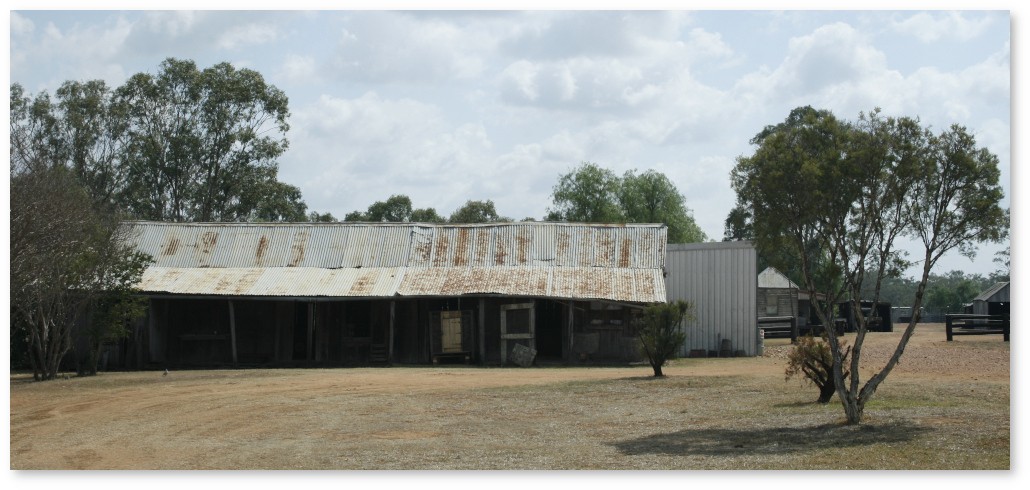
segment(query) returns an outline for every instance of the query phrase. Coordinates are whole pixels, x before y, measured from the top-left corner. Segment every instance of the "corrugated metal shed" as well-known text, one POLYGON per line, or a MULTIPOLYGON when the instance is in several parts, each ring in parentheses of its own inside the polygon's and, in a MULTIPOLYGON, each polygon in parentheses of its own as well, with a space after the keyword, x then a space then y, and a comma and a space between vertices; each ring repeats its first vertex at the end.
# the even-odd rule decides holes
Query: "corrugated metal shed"
POLYGON ((407 223, 296 223, 288 224, 127 222, 133 229, 131 246, 154 257, 156 263, 146 271, 141 286, 144 291, 177 294, 247 296, 342 297, 435 296, 485 294, 607 300, 647 303, 664 301, 665 226, 648 224, 618 225, 540 222, 466 225, 442 225, 407 223))
POLYGON ((1010 303, 1010 282, 999 282, 984 291, 972 300, 972 306, 973 313, 978 314, 1008 314, 1010 303), (1006 305, 999 310, 1000 304, 1006 305))
POLYGON ((733 350, 743 350, 747 356, 756 355, 757 327, 756 297, 757 291, 757 258, 754 246, 749 241, 685 244, 668 244, 666 288, 669 302, 681 299, 694 303, 696 319, 686 326, 687 340, 679 355, 685 356, 692 350, 720 351, 722 339, 729 339, 733 350))

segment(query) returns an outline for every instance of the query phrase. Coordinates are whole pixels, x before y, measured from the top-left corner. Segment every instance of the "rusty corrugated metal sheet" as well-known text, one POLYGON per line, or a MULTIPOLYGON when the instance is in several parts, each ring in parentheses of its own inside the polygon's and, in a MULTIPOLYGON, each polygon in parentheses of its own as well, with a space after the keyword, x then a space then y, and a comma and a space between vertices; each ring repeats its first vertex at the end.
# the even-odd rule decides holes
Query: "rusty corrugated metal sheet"
POLYGON ((145 291, 192 294, 279 296, 449 296, 467 294, 496 294, 647 302, 664 301, 665 289, 662 274, 665 263, 666 229, 663 225, 611 225, 539 222, 471 225, 444 225, 400 223, 190 224, 129 222, 136 232, 132 245, 156 259, 142 286, 145 291))
POLYGON ((527 267, 477 267, 473 268, 433 268, 407 269, 398 291, 400 296, 452 296, 482 294, 547 297, 574 299, 601 299, 630 302, 665 302, 664 278, 661 271, 640 269, 626 269, 527 267))
POLYGON ((156 293, 196 295, 237 296, 356 297, 387 297, 395 295, 403 278, 404 268, 369 268, 327 269, 302 267, 254 268, 185 268, 151 267, 146 270, 139 286, 140 290, 156 293))
POLYGON ((143 291, 154 293, 225 296, 351 297, 434 296, 453 296, 483 294, 564 298, 571 299, 601 299, 630 302, 658 302, 665 298, 665 290, 661 272, 646 270, 610 270, 595 268, 555 268, 539 267, 513 268, 372 268, 350 269, 290 268, 181 268, 151 267, 145 272, 139 287, 143 291))

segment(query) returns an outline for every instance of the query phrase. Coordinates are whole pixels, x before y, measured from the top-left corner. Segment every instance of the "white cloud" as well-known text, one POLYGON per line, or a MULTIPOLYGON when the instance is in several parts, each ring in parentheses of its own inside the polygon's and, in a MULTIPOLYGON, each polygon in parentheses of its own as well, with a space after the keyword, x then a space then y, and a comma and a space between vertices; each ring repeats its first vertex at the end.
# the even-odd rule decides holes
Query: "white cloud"
POLYGON ((146 12, 140 27, 154 33, 168 37, 175 38, 186 36, 192 33, 194 28, 205 14, 197 11, 180 10, 174 11, 146 12))
POLYGON ((18 13, 12 11, 10 15, 11 21, 11 39, 10 60, 12 73, 18 70, 18 67, 30 59, 29 54, 25 49, 18 49, 23 46, 31 46, 31 36, 35 30, 35 23, 18 13))
POLYGON ((21 15, 17 12, 12 11, 10 14, 10 32, 12 37, 26 36, 32 34, 35 28, 35 24, 29 19, 21 15))
POLYGON ((499 177, 491 172, 489 152, 491 143, 484 129, 476 124, 450 125, 438 107, 409 99, 387 99, 375 93, 367 93, 356 100, 325 96, 312 105, 299 109, 291 122, 293 129, 291 138, 293 150, 284 161, 280 172, 283 179, 301 186, 310 208, 341 215, 354 210, 363 210, 374 201, 386 199, 390 194, 407 194, 416 207, 436 207, 441 214, 449 213, 468 198, 467 193, 483 181, 498 181, 499 177), (441 188, 450 189, 445 195, 437 191, 441 188))
POLYGON ((708 31, 702 28, 694 28, 690 31, 687 45, 692 55, 695 59, 726 59, 734 56, 734 51, 722 39, 721 34, 708 31))
POLYGON ((571 60, 536 62, 521 60, 511 64, 501 73, 498 86, 503 100, 512 104, 534 106, 544 109, 587 111, 599 111, 618 114, 644 106, 655 101, 660 95, 655 86, 645 75, 642 67, 616 59, 575 58, 571 60))
POLYGON ((240 47, 254 45, 259 45, 274 41, 280 37, 278 30, 275 26, 267 24, 258 24, 252 23, 232 27, 220 35, 216 44, 219 48, 231 50, 239 49, 240 47))
POLYGON ((695 27, 684 34, 686 16, 679 13, 628 13, 595 12, 587 14, 545 16, 549 22, 532 29, 524 27, 515 35, 500 42, 501 52, 520 56, 505 67, 498 76, 498 89, 502 100, 511 104, 551 110, 599 112, 624 117, 628 114, 641 114, 680 96, 672 92, 689 79, 692 65, 708 61, 730 62, 736 55, 718 33, 695 27))
POLYGON ((279 76, 295 82, 302 82, 310 83, 320 78, 320 73, 317 69, 317 62, 315 58, 311 56, 301 55, 288 55, 279 70, 279 76))
POLYGON ((730 171, 735 163, 733 158, 723 155, 684 155, 681 160, 659 162, 654 165, 655 169, 665 174, 684 196, 687 207, 691 209, 696 223, 700 226, 710 239, 720 240, 723 235, 725 218, 729 211, 735 204, 735 195, 730 187, 729 178, 730 171))
POLYGON ((443 18, 422 18, 396 12, 365 12, 360 19, 346 24, 342 30, 341 38, 331 63, 339 78, 375 82, 411 83, 416 81, 421 84, 457 79, 468 79, 482 73, 486 62, 482 56, 490 47, 493 37, 485 25, 460 25, 443 18))
POLYGON ((923 12, 917 13, 901 21, 893 21, 891 25, 895 31, 913 36, 925 43, 930 43, 945 39, 956 39, 962 41, 968 41, 979 36, 994 23, 989 15, 974 20, 968 17, 973 14, 952 11, 935 13, 923 12))
POLYGON ((779 70, 777 83, 780 88, 796 92, 815 92, 837 84, 857 84, 872 73, 884 70, 886 66, 886 58, 882 53, 871 46, 856 29, 845 23, 836 23, 817 28, 812 34, 791 39, 789 43, 789 53, 779 70))
POLYGON ((532 16, 519 18, 519 25, 498 43, 500 54, 516 59, 546 60, 551 61, 584 58, 629 58, 646 57, 656 46, 676 41, 688 15, 681 12, 639 11, 635 12, 612 11, 577 11, 573 12, 533 12, 532 16))
MULTIPOLYGON (((21 30, 17 42, 17 54, 12 54, 12 82, 23 82, 13 74, 24 72, 26 63, 44 63, 55 68, 48 72, 50 78, 38 80, 26 88, 30 91, 45 89, 52 92, 63 82, 69 80, 79 80, 102 79, 113 85, 123 83, 125 76, 121 58, 122 47, 131 30, 131 24, 121 16, 102 24, 74 25, 64 30, 52 22, 46 22, 41 29, 21 30)), ((20 17, 18 23, 24 29, 25 22, 32 23, 29 19, 20 17)))
POLYGON ((525 60, 519 60, 507 66, 501 74, 499 87, 503 98, 513 102, 518 102, 527 101, 532 102, 536 101, 539 95, 537 87, 537 76, 541 68, 525 60))

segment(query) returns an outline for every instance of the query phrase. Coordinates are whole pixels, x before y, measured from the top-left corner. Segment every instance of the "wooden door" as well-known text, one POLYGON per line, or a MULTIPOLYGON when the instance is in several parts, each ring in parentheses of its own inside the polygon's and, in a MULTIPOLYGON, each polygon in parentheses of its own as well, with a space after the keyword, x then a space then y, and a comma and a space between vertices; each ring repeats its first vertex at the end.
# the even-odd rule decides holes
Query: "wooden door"
POLYGON ((506 364, 511 355, 512 349, 517 345, 521 345, 535 352, 536 348, 535 341, 535 320, 534 303, 525 303, 502 305, 500 309, 500 320, 501 330, 500 341, 502 365, 506 364))

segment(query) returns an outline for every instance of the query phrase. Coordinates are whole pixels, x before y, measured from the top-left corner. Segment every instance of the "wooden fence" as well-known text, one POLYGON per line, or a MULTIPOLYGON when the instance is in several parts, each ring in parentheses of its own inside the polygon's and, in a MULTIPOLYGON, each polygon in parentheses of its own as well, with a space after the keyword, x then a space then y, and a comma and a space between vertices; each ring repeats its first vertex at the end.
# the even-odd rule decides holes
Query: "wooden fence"
POLYGON ((792 343, 796 343, 799 336, 799 330, 797 318, 793 316, 776 316, 772 317, 759 317, 757 321, 759 329, 764 331, 764 337, 769 338, 789 336, 792 343))
POLYGON ((946 323, 946 337, 948 342, 953 341, 954 336, 959 335, 978 335, 1001 334, 1007 343, 1010 339, 1010 319, 1008 315, 957 314, 950 314, 945 315, 946 323))

